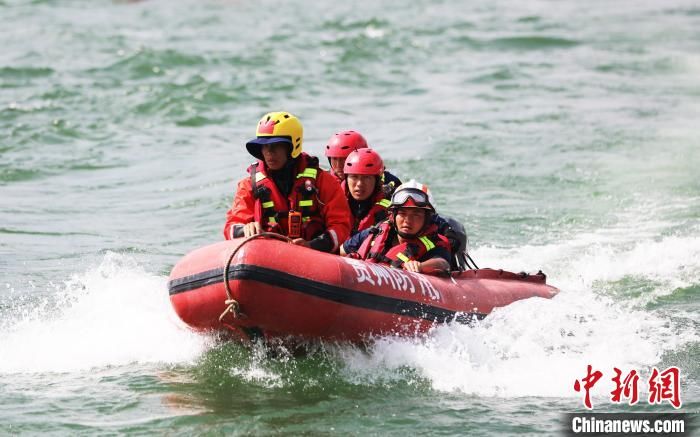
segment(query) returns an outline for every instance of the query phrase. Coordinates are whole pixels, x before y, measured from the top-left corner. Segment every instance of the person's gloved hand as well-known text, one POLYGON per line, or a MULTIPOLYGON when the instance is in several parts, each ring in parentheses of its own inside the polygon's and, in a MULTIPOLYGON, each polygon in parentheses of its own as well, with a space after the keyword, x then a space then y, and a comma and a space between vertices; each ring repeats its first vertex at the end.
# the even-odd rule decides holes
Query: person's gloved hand
POLYGON ((261 233, 261 227, 259 222, 256 221, 245 224, 243 229, 244 233, 244 237, 249 237, 261 233))
POLYGON ((328 253, 332 251, 334 244, 331 238, 326 231, 324 233, 309 241, 306 246, 319 251, 328 253))
POLYGON ((411 272, 420 273, 421 271, 421 262, 413 260, 404 263, 402 267, 403 269, 411 272))

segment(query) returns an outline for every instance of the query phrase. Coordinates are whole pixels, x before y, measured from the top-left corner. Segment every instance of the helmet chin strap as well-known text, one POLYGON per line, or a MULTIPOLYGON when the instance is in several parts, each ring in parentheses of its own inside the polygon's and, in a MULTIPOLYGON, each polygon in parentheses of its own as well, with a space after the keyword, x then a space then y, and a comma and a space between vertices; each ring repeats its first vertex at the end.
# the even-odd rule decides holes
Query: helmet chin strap
POLYGON ((415 234, 410 234, 404 233, 402 232, 397 229, 397 233, 401 238, 408 239, 415 239, 418 235, 421 232, 419 232, 415 234))

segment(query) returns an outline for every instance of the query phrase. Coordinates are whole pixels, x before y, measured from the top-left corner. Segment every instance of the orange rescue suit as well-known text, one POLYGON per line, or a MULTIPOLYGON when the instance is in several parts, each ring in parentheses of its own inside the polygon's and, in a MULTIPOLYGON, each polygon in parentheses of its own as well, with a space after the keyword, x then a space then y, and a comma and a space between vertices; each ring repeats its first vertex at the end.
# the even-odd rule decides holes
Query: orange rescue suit
POLYGON ((226 239, 234 238, 236 225, 242 225, 258 220, 263 231, 279 233, 283 235, 288 235, 288 211, 299 211, 302 216, 302 238, 309 241, 326 232, 333 244, 331 252, 335 252, 344 241, 349 237, 352 217, 344 193, 336 179, 326 172, 318 168, 318 160, 302 152, 297 161, 293 185, 289 195, 285 198, 268 174, 264 161, 259 161, 248 168, 249 176, 239 181, 232 207, 227 213, 227 219, 223 231, 226 239), (252 192, 254 184, 256 193, 252 192))

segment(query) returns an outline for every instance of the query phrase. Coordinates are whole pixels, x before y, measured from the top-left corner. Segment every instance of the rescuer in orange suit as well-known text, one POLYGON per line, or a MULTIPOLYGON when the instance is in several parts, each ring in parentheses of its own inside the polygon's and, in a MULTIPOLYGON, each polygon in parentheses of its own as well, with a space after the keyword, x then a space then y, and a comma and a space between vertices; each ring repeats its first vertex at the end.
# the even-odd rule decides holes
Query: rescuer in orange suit
POLYGON ((382 184, 382 179, 384 172, 384 166, 382 158, 374 149, 365 148, 352 151, 345 160, 343 172, 345 179, 341 184, 346 196, 353 218, 351 236, 385 220, 389 214, 388 208, 390 204, 389 194, 393 189, 382 184))
POLYGON ((390 213, 388 220, 358 233, 342 245, 341 254, 371 262, 388 264, 394 267, 418 273, 434 270, 449 271, 452 254, 450 243, 446 237, 438 232, 438 227, 431 219, 435 213, 434 202, 427 186, 412 180, 398 187, 392 196, 388 209, 390 213))
MULTIPOLYGON (((352 130, 337 132, 329 139, 326 146, 325 155, 328 159, 330 167, 329 171, 341 184, 345 179, 344 168, 346 160, 352 151, 369 148, 366 140, 360 133, 352 130)), ((402 183, 396 176, 385 170, 381 176, 381 183, 390 189, 391 194, 402 183)))
POLYGON ((275 232, 290 237, 294 243, 325 252, 337 252, 340 245, 349 237, 352 217, 344 194, 337 180, 332 175, 318 168, 318 159, 302 152, 303 128, 299 120, 292 114, 285 112, 271 112, 262 117, 257 126, 256 137, 246 144, 247 151, 259 160, 248 168, 249 175, 238 182, 237 191, 223 230, 226 239, 251 236, 264 232, 275 232))

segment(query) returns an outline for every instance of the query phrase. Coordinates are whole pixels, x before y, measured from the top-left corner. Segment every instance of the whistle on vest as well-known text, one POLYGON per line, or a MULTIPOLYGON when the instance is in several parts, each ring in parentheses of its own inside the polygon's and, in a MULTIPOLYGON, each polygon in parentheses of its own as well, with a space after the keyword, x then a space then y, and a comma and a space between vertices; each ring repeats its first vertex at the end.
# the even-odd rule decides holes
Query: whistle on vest
POLYGON ((288 237, 293 239, 301 237, 302 221, 302 213, 299 211, 288 211, 288 237))
POLYGON ((304 186, 303 190, 307 192, 308 193, 313 193, 317 192, 317 190, 315 186, 311 180, 306 180, 304 184, 304 186))

